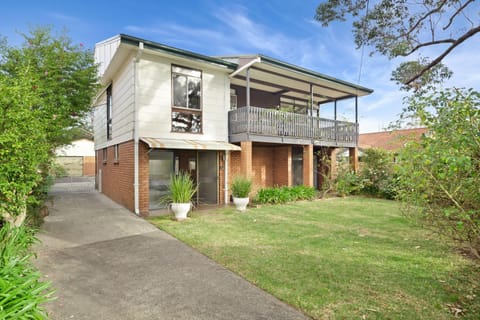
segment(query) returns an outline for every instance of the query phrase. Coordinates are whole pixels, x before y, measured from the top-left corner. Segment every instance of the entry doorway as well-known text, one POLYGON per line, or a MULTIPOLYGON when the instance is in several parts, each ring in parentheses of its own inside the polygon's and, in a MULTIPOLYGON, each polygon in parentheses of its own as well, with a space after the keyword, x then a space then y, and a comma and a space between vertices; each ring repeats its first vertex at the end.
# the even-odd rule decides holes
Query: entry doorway
POLYGON ((192 201, 197 204, 218 204, 219 177, 218 164, 218 151, 179 150, 170 150, 154 149, 149 152, 149 209, 161 209, 167 207, 160 199, 168 194, 169 185, 171 176, 181 172, 185 172, 189 173, 192 179, 198 186, 198 191, 192 201))
POLYGON ((218 204, 218 154, 216 151, 198 151, 198 165, 197 180, 199 184, 198 187, 198 198, 197 200, 199 204, 218 204))

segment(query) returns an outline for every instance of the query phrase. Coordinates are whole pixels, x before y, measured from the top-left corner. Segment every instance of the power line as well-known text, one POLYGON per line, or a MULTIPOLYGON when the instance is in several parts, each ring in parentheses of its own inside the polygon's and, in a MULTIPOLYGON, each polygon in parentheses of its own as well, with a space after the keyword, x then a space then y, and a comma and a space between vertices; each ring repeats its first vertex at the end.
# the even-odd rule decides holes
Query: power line
MULTIPOLYGON (((358 86, 360 84, 362 71, 364 57, 365 45, 363 41, 361 51, 361 56, 359 68, 358 78, 357 82, 358 86)), ((365 34, 367 28, 368 20, 367 18, 369 10, 369 0, 367 0, 366 6, 365 19, 363 27, 364 30, 363 31, 365 34)))

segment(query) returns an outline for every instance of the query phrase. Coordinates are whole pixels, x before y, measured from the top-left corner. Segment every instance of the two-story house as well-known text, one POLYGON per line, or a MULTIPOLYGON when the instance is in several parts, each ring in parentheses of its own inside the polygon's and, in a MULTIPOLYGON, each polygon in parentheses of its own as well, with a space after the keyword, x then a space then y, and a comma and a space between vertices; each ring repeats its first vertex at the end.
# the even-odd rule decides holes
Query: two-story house
POLYGON ((356 166, 356 154, 358 139, 358 97, 370 94, 372 90, 268 57, 261 55, 218 57, 207 56, 126 35, 119 35, 96 44, 95 53, 103 87, 95 101, 94 127, 97 162, 96 169, 96 186, 103 193, 138 214, 147 215, 149 211, 160 207, 159 198, 166 193, 171 175, 183 171, 188 171, 199 186, 196 198, 197 203, 214 204, 228 203, 230 198, 229 183, 234 176, 241 174, 252 178, 256 189, 267 186, 304 184, 317 187, 322 164, 318 153, 329 154, 337 147, 349 147, 352 164, 356 166), (347 99, 351 100, 355 110, 356 122, 337 121, 335 111, 333 119, 324 119, 320 113, 322 104, 333 103, 347 99))

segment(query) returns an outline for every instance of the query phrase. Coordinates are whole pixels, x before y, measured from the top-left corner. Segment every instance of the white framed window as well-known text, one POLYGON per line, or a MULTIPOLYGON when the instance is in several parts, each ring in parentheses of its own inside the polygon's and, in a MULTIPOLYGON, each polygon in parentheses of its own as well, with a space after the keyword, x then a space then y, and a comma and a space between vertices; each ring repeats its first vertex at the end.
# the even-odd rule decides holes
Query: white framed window
POLYGON ((202 71, 180 66, 172 65, 172 131, 176 132, 202 133, 202 71))

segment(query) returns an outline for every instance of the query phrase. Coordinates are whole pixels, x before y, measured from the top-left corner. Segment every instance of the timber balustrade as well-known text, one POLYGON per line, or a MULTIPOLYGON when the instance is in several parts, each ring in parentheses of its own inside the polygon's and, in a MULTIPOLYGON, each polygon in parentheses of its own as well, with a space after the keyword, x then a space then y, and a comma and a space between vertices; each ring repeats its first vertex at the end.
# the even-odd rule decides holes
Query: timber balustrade
POLYGON ((259 136, 299 138, 306 140, 312 140, 312 143, 319 144, 326 142, 330 145, 334 144, 356 146, 358 137, 358 125, 354 123, 350 122, 326 119, 308 115, 250 106, 252 107, 242 107, 235 110, 229 111, 229 135, 244 134, 259 136))

